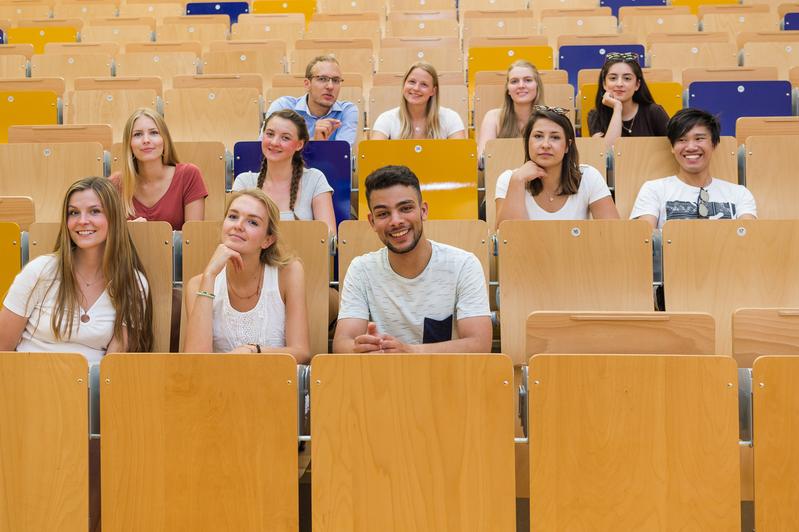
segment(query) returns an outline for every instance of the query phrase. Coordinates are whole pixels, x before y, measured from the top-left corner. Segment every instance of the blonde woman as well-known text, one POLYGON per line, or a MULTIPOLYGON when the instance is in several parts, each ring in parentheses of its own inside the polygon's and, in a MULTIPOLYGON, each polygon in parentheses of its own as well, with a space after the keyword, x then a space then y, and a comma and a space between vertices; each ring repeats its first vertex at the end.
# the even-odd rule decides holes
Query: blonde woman
POLYGON ((465 128, 459 115, 451 109, 438 105, 439 85, 437 72, 433 66, 424 62, 417 62, 410 67, 404 76, 400 106, 382 113, 373 124, 370 139, 375 140, 408 139, 466 139, 465 128))
POLYGON ((185 292, 186 306, 188 313, 184 352, 227 352, 240 353, 285 352, 292 354, 300 364, 310 361, 310 350, 305 293, 304 270, 302 264, 283 250, 279 232, 280 212, 275 203, 260 189, 248 189, 233 193, 222 226, 222 241, 210 259, 203 273, 189 280, 185 292))
POLYGON ((168 221, 174 230, 181 230, 184 222, 204 219, 205 198, 209 195, 200 171, 194 164, 180 163, 163 117, 153 109, 139 108, 131 115, 126 124, 123 136, 124 162, 122 172, 113 173, 110 177, 121 193, 128 219, 144 221, 168 221))
POLYGON ((497 138, 520 138, 525 126, 532 115, 535 106, 543 100, 544 89, 540 75, 535 66, 526 60, 518 60, 511 64, 507 71, 504 98, 502 107, 489 110, 485 115, 479 130, 478 152, 481 157, 488 141, 497 138))
POLYGON ((124 214, 117 191, 106 178, 90 177, 75 182, 67 191, 62 208, 61 225, 53 253, 41 256, 29 262, 17 276, 7 294, 0 312, 0 351, 63 352, 79 352, 91 363, 99 363, 106 352, 149 352, 153 345, 152 307, 146 274, 127 229, 124 214))

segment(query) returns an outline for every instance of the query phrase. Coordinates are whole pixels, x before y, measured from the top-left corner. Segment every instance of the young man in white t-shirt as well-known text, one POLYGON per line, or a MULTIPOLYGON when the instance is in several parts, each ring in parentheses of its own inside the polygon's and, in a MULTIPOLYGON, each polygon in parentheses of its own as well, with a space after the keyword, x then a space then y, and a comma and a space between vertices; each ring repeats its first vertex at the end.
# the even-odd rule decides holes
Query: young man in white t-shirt
POLYGON ((753 219, 757 217, 755 201, 750 191, 743 186, 711 177, 709 168, 713 153, 720 140, 720 128, 717 118, 699 109, 688 108, 678 111, 670 120, 667 127, 667 134, 672 146, 672 152, 680 168, 676 175, 646 182, 641 188, 635 202, 630 218, 647 220, 654 228, 660 229, 666 221, 678 219, 753 219))
POLYGON ((419 180, 406 166, 386 166, 370 174, 365 182, 370 224, 386 247, 353 259, 344 279, 338 321, 332 349, 336 353, 400 352, 447 353, 491 351, 492 329, 485 277, 479 261, 473 254, 457 248, 428 240, 424 235, 423 224, 427 217, 428 205, 422 201, 419 180))

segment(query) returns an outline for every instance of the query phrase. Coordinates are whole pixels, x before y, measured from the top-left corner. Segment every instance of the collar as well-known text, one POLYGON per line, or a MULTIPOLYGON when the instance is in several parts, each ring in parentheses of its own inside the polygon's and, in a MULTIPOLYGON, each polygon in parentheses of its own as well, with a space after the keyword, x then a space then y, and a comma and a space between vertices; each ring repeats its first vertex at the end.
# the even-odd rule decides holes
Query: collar
POLYGON ((339 100, 336 100, 333 105, 330 109, 325 115, 321 116, 317 116, 311 113, 309 109, 307 104, 308 94, 306 93, 303 97, 299 98, 295 104, 294 109, 297 111, 301 111, 307 115, 317 119, 325 118, 334 112, 339 112, 343 110, 343 107, 339 100))

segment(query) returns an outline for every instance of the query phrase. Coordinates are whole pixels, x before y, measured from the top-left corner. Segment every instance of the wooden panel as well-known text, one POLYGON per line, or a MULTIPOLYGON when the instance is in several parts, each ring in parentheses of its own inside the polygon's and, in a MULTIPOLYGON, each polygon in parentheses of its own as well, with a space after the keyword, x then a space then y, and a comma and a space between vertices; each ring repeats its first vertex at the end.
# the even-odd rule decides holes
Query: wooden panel
POLYGON ((102 514, 104 530, 208 530, 221 531, 264 530, 294 531, 298 529, 297 473, 297 402, 296 363, 291 355, 242 355, 110 354, 101 363, 103 406, 101 411, 102 443, 102 514))
POLYGON ((777 66, 780 79, 787 79, 789 70, 793 67, 799 66, 799 43, 795 42, 750 42, 743 45, 742 56, 743 64, 747 66, 777 66))
POLYGON ((535 27, 535 19, 532 11, 521 9, 510 11, 497 11, 495 7, 490 11, 464 11, 464 7, 460 6, 463 24, 463 35, 464 43, 475 37, 506 36, 517 36, 522 37, 532 33, 531 29, 535 27))
MULTIPOLYGON (((153 307, 154 351, 169 351, 171 329, 172 295, 172 272, 173 246, 171 226, 166 222, 128 222, 128 228, 147 275, 153 307)), ((29 247, 29 259, 52 252, 58 235, 59 223, 35 223, 30 226, 29 247)))
MULTIPOLYGON (((495 229, 496 219, 496 183, 500 174, 506 170, 513 170, 521 166, 524 162, 524 147, 522 139, 493 139, 487 143, 484 155, 485 169, 485 185, 486 219, 490 228, 495 229)), ((607 179, 607 149, 602 138, 578 137, 576 141, 580 163, 592 166, 600 172, 607 179)))
MULTIPOLYGON (((281 237, 289 250, 293 250, 302 262, 305 270, 306 296, 311 354, 326 353, 328 349, 328 308, 330 275, 329 270, 330 258, 327 238, 328 230, 325 222, 318 221, 300 221, 280 222, 281 237)), ((184 282, 203 271, 209 258, 219 244, 221 222, 211 221, 185 223, 183 230, 183 278, 184 282)), ((181 317, 184 324, 186 314, 184 310, 181 317)), ((186 326, 181 326, 183 332, 186 326)))
POLYGON ((451 37, 445 37, 407 38, 399 37, 397 38, 386 38, 381 41, 379 56, 376 68, 379 72, 400 73, 404 74, 410 65, 417 61, 423 60, 433 64, 442 71, 463 71, 463 58, 459 51, 459 40, 451 37))
POLYGON ((658 42, 651 45, 649 49, 649 61, 651 66, 657 68, 671 68, 674 73, 675 79, 680 79, 681 71, 686 68, 697 67, 733 67, 738 65, 738 47, 732 43, 718 43, 710 42, 699 45, 695 43, 664 43, 658 42))
POLYGON ((549 36, 550 43, 553 47, 557 45, 557 38, 561 35, 583 34, 587 35, 596 34, 608 34, 617 33, 617 20, 615 16, 608 15, 588 16, 543 16, 540 25, 540 34, 549 36))
MULTIPOLYGON (((794 161, 787 154, 799 153, 799 135, 780 135, 776 135, 748 137, 746 145, 746 185, 758 201, 758 219, 799 219, 799 184, 796 179, 796 169, 794 161)), ((794 120, 792 125, 795 133, 799 131, 799 121, 794 120)))
POLYGON ((121 43, 148 42, 152 40, 152 29, 146 25, 121 25, 117 26, 109 25, 88 25, 81 31, 81 39, 85 42, 105 42, 109 41, 121 43))
POLYGON ((748 141, 749 137, 758 136, 772 136, 799 135, 799 117, 741 117, 736 120, 736 138, 741 145, 748 141))
POLYGON ((77 354, 47 353, 3 353, 0 357, 0 472, 0 528, 9 531, 57 530, 61 532, 85 532, 87 528, 88 509, 88 365, 85 358, 77 354))
POLYGON ((715 355, 715 324, 712 316, 705 313, 641 312, 557 312, 541 311, 531 313, 527 318, 526 341, 525 351, 528 358, 538 353, 565 353, 598 354, 612 352, 622 354, 672 354, 715 355))
MULTIPOLYGON (((273 46, 263 46, 259 49, 214 51, 206 52, 202 57, 204 74, 237 74, 256 73, 261 75, 264 80, 270 80, 274 75, 283 73, 285 68, 286 54, 284 43, 273 43, 273 46)), ((263 81, 259 89, 263 90, 263 81)))
POLYGON ((223 88, 219 89, 172 89, 165 91, 164 112, 173 139, 185 141, 222 141, 230 152, 236 142, 252 135, 260 129, 261 111, 259 90, 251 88, 223 88))
POLYGON ((313 530, 321 532, 347 530, 357 531, 400 530, 463 532, 515 531, 514 465, 513 458, 513 369, 509 359, 501 355, 480 354, 393 355, 378 356, 365 355, 319 355, 312 360, 313 386, 312 396, 313 530))
MULTIPOLYGON (((424 232, 426 237, 432 240, 466 250, 476 255, 482 266, 488 283, 490 246, 489 231, 486 222, 481 220, 429 220, 424 223, 424 232)), ((349 265, 355 257, 380 249, 383 245, 367 220, 344 220, 339 226, 339 242, 338 251, 339 279, 343 282, 349 265)))
POLYGON ((156 41, 197 41, 203 44, 205 50, 212 41, 226 40, 230 24, 228 15, 190 15, 192 16, 170 17, 165 18, 163 23, 156 27, 156 41))
POLYGON ((124 132, 124 127, 131 114, 139 107, 155 108, 157 95, 156 91, 152 89, 141 89, 122 88, 118 89, 86 90, 79 90, 68 93, 64 107, 64 124, 84 124, 89 123, 106 124, 112 127, 112 142, 121 142, 124 132))
POLYGON ((195 75, 197 71, 197 65, 200 59, 192 52, 185 52, 157 51, 153 52, 127 52, 119 55, 116 60, 116 72, 118 76, 157 76, 162 79, 164 88, 172 88, 172 78, 178 75, 195 75))
POLYGON ((716 352, 728 355, 732 353, 731 338, 732 315, 735 310, 746 307, 799 307, 799 287, 795 281, 799 273, 799 247, 794 245, 799 237, 799 221, 775 220, 719 220, 709 223, 703 220, 675 220, 665 223, 663 230, 663 260, 665 298, 669 311, 707 312, 714 316, 717 326, 716 352))
POLYGON ((515 363, 523 363, 526 321, 528 314, 534 310, 609 311, 653 311, 652 282, 652 247, 650 226, 643 220, 590 220, 586 221, 504 221, 497 232, 499 243, 499 275, 502 351, 510 355, 515 363))
POLYGON ((756 443, 754 449, 755 471, 755 525, 758 530, 793 530, 797 525, 797 515, 792 509, 799 500, 797 485, 793 480, 799 473, 799 440, 797 432, 796 414, 799 409, 799 397, 796 393, 796 381, 799 376, 799 358, 793 357, 763 357, 756 361, 753 372, 753 414, 756 443))
POLYGON ((572 530, 610 531, 623 530, 690 530, 741 531, 738 434, 737 374, 734 361, 728 357, 649 355, 568 355, 538 355, 531 359, 529 375, 530 460, 531 474, 530 513, 531 531, 572 530))
POLYGON ((371 79, 374 68, 374 48, 372 41, 365 39, 344 39, 336 40, 332 39, 320 40, 303 39, 295 42, 295 49, 291 60, 289 69, 290 73, 304 74, 308 63, 318 55, 332 54, 345 66, 344 70, 359 73, 366 79, 371 79))
MULTIPOLYGON (((676 174, 679 167, 672 153, 669 141, 664 137, 625 137, 617 140, 614 146, 615 176, 615 200, 620 215, 623 219, 629 216, 639 191, 644 182, 676 174)), ((710 166, 710 173, 716 178, 738 184, 737 153, 737 143, 733 137, 721 137, 721 142, 716 148, 710 166)))
POLYGON ((295 41, 302 38, 305 26, 305 17, 299 13, 251 14, 240 14, 237 23, 233 24, 231 38, 235 40, 267 39, 285 42, 288 50, 293 50, 295 41))
POLYGON ((0 189, 6 195, 18 195, 29 196, 33 199, 36 209, 36 220, 43 222, 51 222, 60 221, 61 211, 64 194, 70 185, 77 180, 89 176, 101 176, 103 172, 103 148, 98 142, 82 143, 72 143, 0 144, 0 189))
POLYGON ((24 55, 21 54, 17 55, 5 54, 0 56, 0 77, 7 78, 23 78, 26 76, 26 72, 28 61, 24 55))
POLYGON ((698 32, 699 21, 696 15, 688 13, 666 13, 657 12, 649 14, 636 14, 621 17, 620 31, 634 34, 640 39, 645 40, 648 35, 655 32, 698 32))
POLYGON ((35 215, 34 206, 32 198, 24 196, 0 196, 0 221, 16 223, 22 231, 27 231, 29 225, 35 221, 35 215))
POLYGON ((779 308, 740 308, 733 313, 732 324, 732 345, 733 357, 737 360, 740 367, 751 367, 757 357, 765 355, 799 355, 799 309, 779 308))
POLYGON ((111 147, 113 131, 109 124, 82 124, 80 125, 54 125, 32 126, 11 126, 8 130, 8 143, 61 142, 99 142, 105 150, 111 147))
POLYGON ((373 171, 388 164, 407 165, 419 179, 424 199, 431 206, 428 215, 431 219, 477 219, 477 173, 476 146, 474 140, 468 139, 426 140, 374 140, 361 142, 358 147, 359 219, 365 219, 369 210, 365 195, 365 179, 373 171))
POLYGON ((371 40, 376 50, 379 46, 381 35, 381 24, 382 14, 375 12, 360 12, 362 13, 338 14, 320 14, 313 17, 307 28, 305 36, 310 39, 335 39, 339 38, 350 39, 367 39, 371 40))
POLYGON ((758 80, 780 80, 777 68, 773 66, 765 66, 763 67, 719 67, 689 68, 682 71, 682 86, 687 89, 692 82, 697 81, 735 81, 758 80))

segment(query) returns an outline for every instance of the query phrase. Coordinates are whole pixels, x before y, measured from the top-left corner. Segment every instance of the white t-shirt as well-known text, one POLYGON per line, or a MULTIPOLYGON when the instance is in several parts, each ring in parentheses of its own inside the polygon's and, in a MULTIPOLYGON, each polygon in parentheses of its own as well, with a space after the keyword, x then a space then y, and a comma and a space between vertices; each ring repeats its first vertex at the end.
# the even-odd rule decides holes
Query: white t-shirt
MULTIPOLYGON (((563 207, 555 212, 549 212, 540 207, 531 194, 525 190, 525 205, 528 219, 535 220, 579 220, 590 219, 590 204, 605 197, 610 196, 610 192, 605 180, 598 170, 589 165, 580 165, 581 175, 581 181, 577 193, 569 195, 563 207)), ((505 199, 513 170, 506 170, 497 178, 495 198, 505 199)))
MULTIPOLYGON (((294 220, 295 213, 298 219, 303 220, 313 220, 312 200, 321 193, 333 192, 332 188, 329 184, 325 176, 320 170, 313 168, 305 168, 301 178, 297 197, 294 207, 294 214, 289 211, 281 211, 281 220, 294 220)), ((259 172, 243 172, 237 176, 233 184, 232 190, 235 191, 251 188, 257 188, 259 172)))
MULTIPOLYGON (((51 329, 51 319, 56 300, 59 283, 54 281, 56 274, 56 258, 52 255, 43 255, 29 262, 17 276, 9 289, 3 304, 7 309, 16 314, 28 318, 22 337, 16 348, 18 352, 78 352, 85 356, 90 364, 99 363, 113 337, 113 326, 117 316, 107 289, 100 296, 90 309, 85 312, 91 318, 85 323, 80 321, 80 311, 75 313, 71 338, 64 337, 61 341, 56 340, 51 329)), ((147 291, 147 283, 144 277, 140 276, 143 285, 147 291)))
MULTIPOLYGON (((372 130, 380 132, 387 136, 388 139, 401 139, 401 127, 399 106, 379 114, 372 127, 372 130)), ((442 106, 439 110, 440 134, 439 139, 447 139, 452 135, 465 129, 459 114, 453 110, 442 106)))
POLYGON ((479 261, 473 254, 451 246, 431 241, 432 247, 432 256, 427 266, 416 278, 410 279, 398 275, 389 264, 387 247, 355 258, 347 271, 342 290, 339 319, 356 318, 375 322, 379 332, 394 336, 402 342, 411 344, 432 343, 450 340, 457 337, 455 326, 458 319, 490 315, 490 311, 484 273, 479 261))
MULTIPOLYGON (((645 214, 657 217, 657 228, 660 229, 666 221, 678 219, 699 219, 698 209, 700 188, 689 185, 680 180, 677 175, 645 182, 640 189, 630 216, 632 220, 645 214)), ((709 192, 708 219, 735 219, 747 214, 757 217, 755 200, 750 191, 743 186, 714 178, 705 189, 709 192)))

